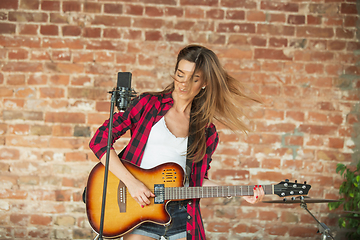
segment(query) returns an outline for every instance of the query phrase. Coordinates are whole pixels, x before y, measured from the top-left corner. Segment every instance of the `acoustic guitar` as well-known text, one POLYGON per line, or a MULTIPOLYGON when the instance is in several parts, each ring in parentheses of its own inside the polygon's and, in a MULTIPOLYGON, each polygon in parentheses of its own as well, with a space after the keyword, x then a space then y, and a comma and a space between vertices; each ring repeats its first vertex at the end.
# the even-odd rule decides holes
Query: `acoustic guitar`
MULTIPOLYGON (((143 208, 131 197, 127 190, 125 185, 113 174, 109 170, 103 229, 103 237, 108 238, 115 238, 120 237, 129 232, 144 222, 151 222, 165 226, 171 222, 171 218, 166 209, 166 205, 172 200, 179 200, 203 198, 239 196, 252 196, 254 186, 229 186, 183 187, 184 172, 182 167, 175 163, 166 163, 151 169, 143 169, 127 161, 122 161, 125 166, 136 178, 142 182, 155 194, 155 198, 150 198, 151 204, 143 208)), ((103 185, 105 169, 102 163, 97 163, 89 174, 85 195, 86 209, 89 222, 94 231, 98 233, 100 228, 100 221, 102 201, 103 185)), ((266 195, 275 194, 281 197, 301 195, 307 195, 311 187, 310 185, 306 184, 291 183, 287 180, 275 185, 262 185, 266 195)))

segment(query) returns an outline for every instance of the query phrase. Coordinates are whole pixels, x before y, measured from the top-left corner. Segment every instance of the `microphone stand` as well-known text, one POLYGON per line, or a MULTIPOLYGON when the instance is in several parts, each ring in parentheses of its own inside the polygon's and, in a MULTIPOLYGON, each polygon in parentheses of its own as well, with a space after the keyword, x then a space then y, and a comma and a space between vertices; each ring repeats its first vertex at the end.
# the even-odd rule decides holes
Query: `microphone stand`
POLYGON ((106 194, 107 190, 108 172, 109 164, 110 152, 112 140, 112 136, 113 120, 114 107, 116 100, 116 94, 117 90, 112 90, 114 91, 108 92, 112 94, 111 99, 110 114, 110 118, 108 128, 108 133, 109 131, 108 137, 106 159, 104 177, 103 194, 101 211, 100 226, 98 235, 95 239, 103 240, 103 236, 102 238, 103 232, 104 218, 105 212, 106 194))
POLYGON ((300 203, 301 208, 305 209, 314 219, 319 225, 319 231, 322 235, 321 236, 321 240, 325 240, 330 238, 333 239, 335 238, 331 235, 331 233, 330 228, 325 225, 324 223, 319 222, 317 218, 308 210, 306 202, 305 203, 302 199, 301 205, 300 203))

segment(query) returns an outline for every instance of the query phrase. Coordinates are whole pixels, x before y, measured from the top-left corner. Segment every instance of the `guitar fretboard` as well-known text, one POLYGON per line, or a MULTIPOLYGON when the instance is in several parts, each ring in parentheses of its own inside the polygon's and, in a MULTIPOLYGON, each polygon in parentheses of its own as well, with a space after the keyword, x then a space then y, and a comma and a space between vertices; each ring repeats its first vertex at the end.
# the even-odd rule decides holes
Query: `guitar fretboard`
MULTIPOLYGON (((183 199, 206 198, 218 197, 239 196, 250 196, 254 194, 254 185, 250 186, 220 186, 198 187, 174 187, 164 188, 164 196, 165 200, 177 200, 183 199)), ((262 185, 264 192, 266 195, 270 194, 274 194, 272 185, 262 185)))

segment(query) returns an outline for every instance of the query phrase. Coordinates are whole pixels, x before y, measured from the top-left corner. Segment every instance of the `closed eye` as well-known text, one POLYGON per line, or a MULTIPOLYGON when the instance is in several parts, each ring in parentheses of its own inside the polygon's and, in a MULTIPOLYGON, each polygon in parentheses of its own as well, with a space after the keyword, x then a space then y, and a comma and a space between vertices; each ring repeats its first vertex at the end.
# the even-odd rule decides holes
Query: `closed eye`
POLYGON ((184 77, 184 73, 179 69, 177 71, 177 76, 180 77, 184 77))

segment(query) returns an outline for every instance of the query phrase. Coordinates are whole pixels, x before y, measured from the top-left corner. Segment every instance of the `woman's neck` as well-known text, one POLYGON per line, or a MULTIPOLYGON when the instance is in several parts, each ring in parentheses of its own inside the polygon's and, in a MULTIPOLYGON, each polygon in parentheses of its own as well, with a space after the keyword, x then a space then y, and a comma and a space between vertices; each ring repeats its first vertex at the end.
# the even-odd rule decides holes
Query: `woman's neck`
POLYGON ((176 94, 172 94, 174 95, 172 96, 174 101, 173 108, 179 113, 183 113, 189 116, 190 116, 190 112, 192 103, 192 100, 187 100, 181 99, 176 96, 176 94))

